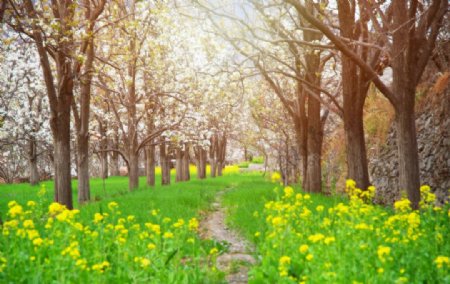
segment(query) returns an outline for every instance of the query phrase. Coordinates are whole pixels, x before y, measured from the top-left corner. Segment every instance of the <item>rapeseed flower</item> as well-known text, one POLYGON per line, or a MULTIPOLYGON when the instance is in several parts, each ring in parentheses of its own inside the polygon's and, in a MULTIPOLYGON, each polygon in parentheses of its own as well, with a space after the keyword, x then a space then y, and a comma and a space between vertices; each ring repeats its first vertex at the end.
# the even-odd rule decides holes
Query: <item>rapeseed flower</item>
POLYGON ((442 269, 444 266, 449 267, 450 267, 450 258, 446 256, 438 256, 434 261, 437 267, 437 268, 442 269))

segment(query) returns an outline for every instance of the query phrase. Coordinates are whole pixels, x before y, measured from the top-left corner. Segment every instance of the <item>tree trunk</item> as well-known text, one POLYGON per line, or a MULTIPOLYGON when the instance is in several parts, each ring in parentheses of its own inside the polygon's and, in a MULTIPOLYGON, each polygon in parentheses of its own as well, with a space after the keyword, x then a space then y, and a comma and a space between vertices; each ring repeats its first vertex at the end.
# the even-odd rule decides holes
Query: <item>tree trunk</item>
POLYGON ((346 142, 347 168, 348 168, 348 178, 355 180, 358 187, 364 190, 368 188, 369 184, 368 167, 363 124, 363 115, 362 113, 363 109, 356 106, 350 107, 344 111, 344 123, 346 142))
POLYGON ((160 145, 160 155, 161 173, 162 177, 161 180, 161 184, 164 185, 170 185, 170 167, 168 159, 166 152, 166 146, 164 141, 162 141, 160 145))
POLYGON ((189 181, 190 179, 190 171, 189 164, 190 166, 189 148, 190 148, 188 143, 185 143, 184 147, 184 151, 182 153, 182 180, 185 181, 189 181))
POLYGON ((57 124, 58 124, 58 130, 54 135, 54 155, 55 177, 55 201, 65 206, 69 209, 73 209, 72 193, 71 174, 70 142, 70 100, 68 103, 63 105, 57 124))
POLYGON ((139 159, 138 155, 133 152, 129 155, 128 161, 128 165, 129 185, 129 190, 132 191, 138 188, 139 186, 139 159))
MULTIPOLYGON (((120 176, 119 163, 119 155, 117 152, 113 151, 112 153, 111 151, 111 160, 110 164, 111 168, 110 167, 111 176, 120 176)), ((119 138, 118 127, 116 126, 113 127, 114 132, 114 136, 112 140, 112 143, 111 148, 114 149, 118 149, 119 147, 119 138)))
POLYGON ((217 162, 217 176, 222 176, 223 165, 221 161, 217 162))
POLYGON ((99 126, 99 133, 101 137, 100 146, 100 150, 103 150, 100 152, 101 172, 101 178, 104 179, 108 178, 109 173, 108 168, 108 154, 106 151, 108 147, 108 142, 106 136, 106 130, 107 132, 106 126, 104 122, 100 120, 98 120, 99 126))
POLYGON ((89 173, 89 167, 88 144, 88 139, 80 133, 77 137, 77 149, 78 157, 77 161, 78 167, 77 165, 78 171, 78 202, 81 204, 90 200, 90 196, 89 173))
POLYGON ((182 170, 183 172, 183 166, 182 155, 183 157, 182 151, 180 147, 177 147, 175 151, 176 151, 175 157, 176 161, 176 180, 174 181, 178 182, 183 181, 183 175, 182 170))
POLYGON ((147 158, 146 167, 147 185, 152 187, 155 186, 155 146, 153 145, 149 145, 151 146, 147 146, 146 153, 146 160, 147 158))
POLYGON ((31 186, 37 185, 39 182, 39 176, 37 160, 37 145, 35 137, 31 137, 29 143, 29 166, 30 176, 29 181, 31 186))
POLYGON ((403 97, 403 104, 400 105, 396 114, 395 120, 397 133, 397 141, 399 164, 399 189, 407 191, 408 198, 411 202, 413 208, 418 208, 420 200, 420 180, 419 161, 415 122, 414 103, 415 98, 414 93, 414 89, 411 90, 408 86, 403 86, 403 88, 393 88, 397 91, 402 91, 406 93, 403 97), (408 93, 406 92, 411 92, 414 94, 408 93))
POLYGON ((216 176, 217 170, 216 165, 217 167, 215 159, 210 159, 210 176, 213 178, 217 177, 216 176))
MULTIPOLYGON (((367 157, 365 142, 363 120, 363 108, 369 85, 365 75, 348 56, 342 54, 342 74, 343 96, 343 117, 346 141, 346 147, 348 178, 355 180, 358 187, 364 190, 368 188, 369 184, 367 157)), ((355 35, 355 15, 349 2, 345 0, 340 0, 337 2, 339 15, 340 31, 341 35, 349 39, 359 40, 355 35)), ((365 61, 367 61, 367 55, 364 51, 364 49, 360 49, 365 61)))

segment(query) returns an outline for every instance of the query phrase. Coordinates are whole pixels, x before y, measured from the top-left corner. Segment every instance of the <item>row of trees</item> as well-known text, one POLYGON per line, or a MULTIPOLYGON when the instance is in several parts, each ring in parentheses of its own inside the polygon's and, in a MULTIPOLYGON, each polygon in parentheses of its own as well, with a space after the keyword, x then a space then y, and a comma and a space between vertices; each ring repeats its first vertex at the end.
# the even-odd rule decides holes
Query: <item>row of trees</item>
POLYGON ((37 149, 45 148, 54 167, 55 200, 69 208, 73 207, 71 180, 75 161, 78 180, 78 203, 90 201, 89 179, 93 153, 97 155, 101 165, 103 177, 107 177, 109 168, 118 175, 119 159, 125 163, 128 170, 130 191, 139 187, 139 163, 145 160, 148 185, 155 185, 155 167, 158 156, 162 171, 162 184, 170 183, 171 157, 176 156, 177 181, 189 180, 189 161, 197 162, 199 179, 206 177, 206 162, 211 162, 211 176, 220 175, 224 165, 228 134, 232 132, 237 117, 232 114, 242 98, 243 89, 235 73, 222 70, 230 51, 214 41, 214 35, 204 33, 200 38, 196 37, 205 26, 194 20, 181 17, 175 4, 149 1, 107 1, 103 0, 65 1, 2 1, 1 14, 4 33, 2 49, 4 68, 1 81, 2 114, 1 137, 3 154, 9 146, 18 157, 2 154, 6 167, 23 173, 25 167, 16 167, 11 161, 23 161, 23 153, 17 147, 17 140, 29 145, 29 170, 31 183, 38 183, 37 166, 37 149))
POLYGON ((448 1, 434 0, 422 2, 414 0, 373 1, 359 0, 339 0, 335 3, 324 1, 275 0, 271 1, 258 1, 248 0, 235 15, 223 11, 208 1, 195 1, 214 24, 217 32, 245 58, 266 83, 278 98, 285 111, 289 115, 301 163, 300 170, 304 190, 317 193, 322 189, 321 156, 325 122, 330 113, 342 119, 344 124, 348 177, 354 179, 360 188, 367 188, 370 183, 369 179, 363 122, 363 110, 369 87, 372 83, 385 96, 394 109, 399 161, 399 187, 406 191, 413 205, 417 207, 420 197, 419 188, 420 184, 419 165, 414 113, 416 90, 426 66, 433 53, 436 41, 446 33, 441 29, 448 10, 448 1), (392 77, 386 82, 381 76, 386 68, 392 68, 392 77), (221 21, 226 22, 235 29, 222 29, 221 21))

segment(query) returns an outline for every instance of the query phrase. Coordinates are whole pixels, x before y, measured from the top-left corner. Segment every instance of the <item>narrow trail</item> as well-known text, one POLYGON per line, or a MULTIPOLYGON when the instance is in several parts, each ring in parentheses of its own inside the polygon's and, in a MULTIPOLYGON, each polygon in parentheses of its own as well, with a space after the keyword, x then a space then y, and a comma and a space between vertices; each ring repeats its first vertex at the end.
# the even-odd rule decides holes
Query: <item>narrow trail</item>
POLYGON ((225 224, 225 209, 221 206, 221 202, 224 191, 220 191, 216 196, 216 200, 213 204, 213 211, 205 218, 201 221, 200 226, 201 234, 203 238, 213 239, 220 242, 225 242, 229 244, 229 247, 227 252, 218 256, 217 261, 218 268, 227 273, 226 279, 229 284, 239 284, 248 283, 248 265, 256 262, 249 251, 250 247, 247 241, 242 238, 225 224))

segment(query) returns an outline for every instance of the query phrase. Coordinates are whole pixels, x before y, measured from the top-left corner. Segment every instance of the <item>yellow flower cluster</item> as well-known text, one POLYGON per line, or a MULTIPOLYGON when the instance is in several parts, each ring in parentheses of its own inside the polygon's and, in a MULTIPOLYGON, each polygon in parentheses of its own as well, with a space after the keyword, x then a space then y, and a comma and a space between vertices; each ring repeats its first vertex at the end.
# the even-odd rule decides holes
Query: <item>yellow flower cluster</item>
MULTIPOLYGON (((146 267, 153 276, 156 270, 161 276, 170 273, 170 269, 182 269, 179 264, 183 259, 206 258, 208 252, 201 248, 202 242, 197 241, 198 235, 199 222, 196 218, 192 218, 187 222, 180 218, 174 222, 169 218, 160 217, 157 210, 152 210, 149 215, 149 221, 142 226, 137 222, 137 218, 132 215, 122 217, 118 203, 113 201, 108 204, 108 212, 95 212, 91 218, 86 218, 82 221, 78 210, 69 210, 64 206, 58 203, 51 203, 45 213, 41 211, 46 207, 34 201, 28 201, 25 208, 14 200, 8 203, 8 217, 0 227, 3 237, 0 241, 0 280, 3 276, 2 272, 9 273, 18 265, 23 271, 23 265, 29 266, 32 261, 36 267, 51 264, 55 271, 61 267, 76 267, 80 273, 98 272, 94 274, 81 274, 88 279, 108 272, 117 273, 117 269, 131 269, 142 270, 146 267), (2 255, 6 244, 9 248, 7 257, 2 255), (14 266, 7 267, 9 258, 13 259, 14 266), (126 265, 126 261, 134 261, 137 265, 126 265), (172 259, 170 264, 166 263, 168 259, 172 259), (19 264, 23 260, 25 264, 19 264)), ((207 275, 215 264, 215 257, 208 266, 197 268, 188 273, 200 273, 207 275)), ((149 276, 137 272, 132 272, 142 278, 137 282, 144 282, 149 276)), ((217 248, 213 248, 210 253, 215 255, 219 252, 217 248)), ((195 265, 196 261, 186 266, 195 265)), ((128 275, 122 271, 122 275, 128 275)))
MULTIPOLYGON (((315 281, 319 283, 343 283, 351 280, 352 274, 342 275, 349 268, 343 263, 333 263, 328 260, 344 257, 343 262, 350 261, 354 267, 366 262, 376 262, 371 278, 364 278, 363 283, 382 283, 390 277, 388 282, 406 283, 410 278, 404 276, 405 269, 401 268, 395 274, 391 271, 396 264, 393 260, 405 252, 422 245, 424 236, 431 237, 433 245, 445 246, 445 236, 448 232, 448 222, 447 209, 420 210, 412 210, 410 201, 405 198, 394 203, 394 211, 372 204, 376 189, 372 186, 364 191, 357 188, 354 181, 348 180, 345 186, 350 200, 339 202, 341 198, 327 205, 316 202, 322 198, 298 193, 291 187, 275 191, 277 198, 266 203, 261 217, 259 212, 253 214, 256 218, 265 218, 267 229, 264 233, 258 232, 254 236, 262 254, 266 255, 254 275, 268 275, 272 272, 268 267, 278 266, 278 276, 284 279, 271 278, 272 282, 295 283, 305 282, 303 272, 315 274, 315 281), (426 231, 425 226, 430 222, 425 217, 441 219, 431 230, 426 231)), ((427 186, 421 188, 423 202, 421 207, 425 209, 436 199, 427 186)), ((437 268, 441 270, 450 266, 448 257, 440 256, 432 260, 437 268)))

